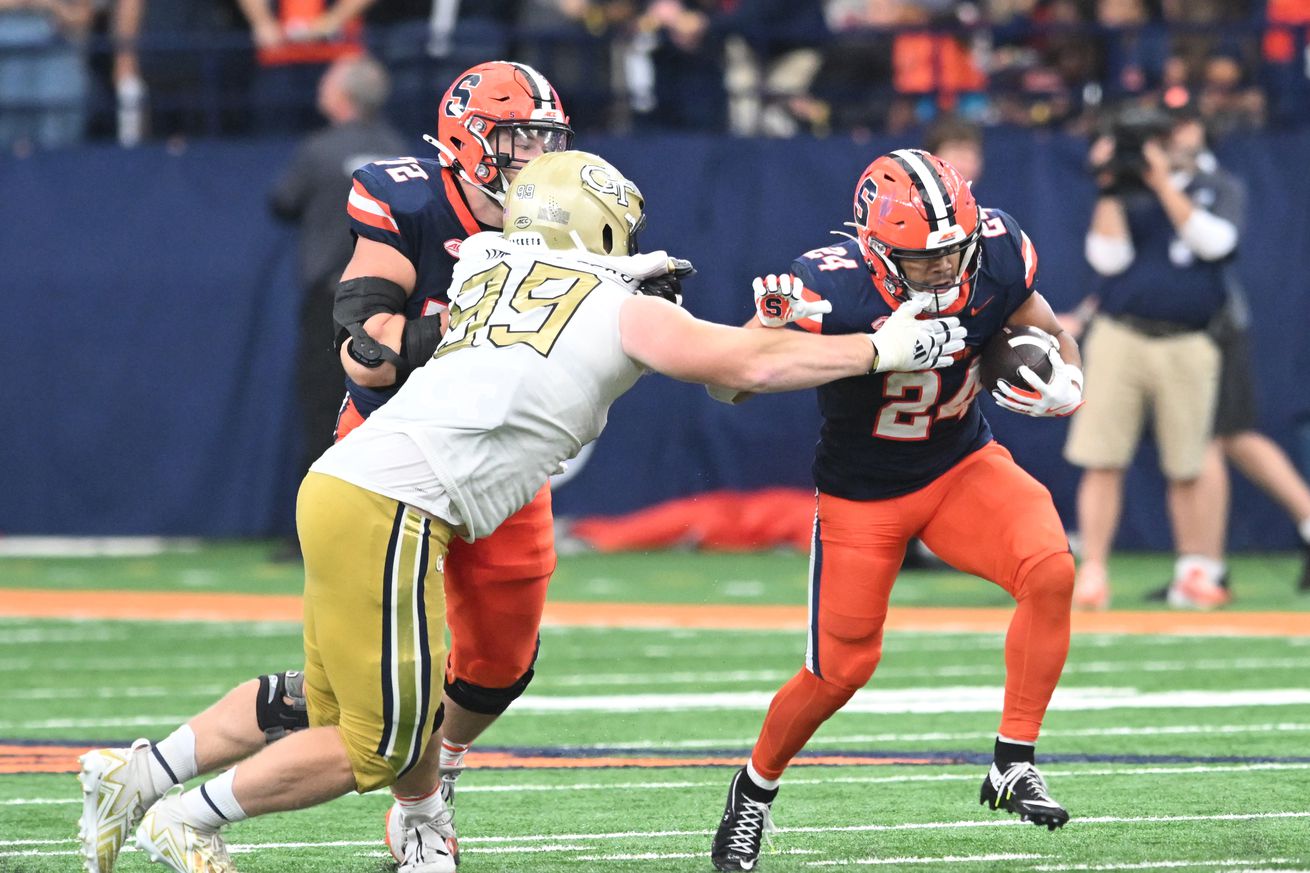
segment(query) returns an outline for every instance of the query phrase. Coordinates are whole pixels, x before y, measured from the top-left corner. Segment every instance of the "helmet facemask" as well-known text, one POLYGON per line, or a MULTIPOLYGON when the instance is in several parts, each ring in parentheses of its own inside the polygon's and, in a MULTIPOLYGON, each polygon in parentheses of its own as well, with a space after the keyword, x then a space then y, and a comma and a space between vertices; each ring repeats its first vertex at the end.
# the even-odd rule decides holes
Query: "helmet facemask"
POLYGON ((905 302, 913 300, 922 303, 924 312, 930 314, 947 312, 958 300, 976 271, 980 260, 981 248, 978 244, 979 231, 976 227, 974 232, 958 242, 938 248, 911 250, 890 248, 873 239, 869 247, 885 268, 885 282, 888 291, 895 299, 905 302), (908 277, 906 267, 907 263, 933 261, 959 254, 959 263, 953 274, 938 282, 916 280, 908 277))

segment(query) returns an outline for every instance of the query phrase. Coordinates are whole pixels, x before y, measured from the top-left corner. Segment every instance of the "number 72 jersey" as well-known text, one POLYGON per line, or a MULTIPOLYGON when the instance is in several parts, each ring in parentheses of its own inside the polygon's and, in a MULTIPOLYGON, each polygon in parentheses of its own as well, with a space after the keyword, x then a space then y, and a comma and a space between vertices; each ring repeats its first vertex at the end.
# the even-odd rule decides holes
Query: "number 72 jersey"
MULTIPOLYGON (((965 356, 950 367, 937 370, 876 374, 839 380, 817 388, 823 423, 813 470, 817 487, 825 493, 851 500, 886 499, 923 488, 993 437, 979 406, 978 352, 1033 292, 1037 260, 1033 245, 1011 216, 997 210, 983 210, 980 264, 964 294, 964 306, 955 313, 967 331, 965 356)), ((800 328, 827 335, 872 331, 892 312, 894 300, 876 286, 855 241, 851 240, 808 252, 792 262, 791 274, 801 280, 812 298, 829 301, 832 312, 795 323, 800 328)))

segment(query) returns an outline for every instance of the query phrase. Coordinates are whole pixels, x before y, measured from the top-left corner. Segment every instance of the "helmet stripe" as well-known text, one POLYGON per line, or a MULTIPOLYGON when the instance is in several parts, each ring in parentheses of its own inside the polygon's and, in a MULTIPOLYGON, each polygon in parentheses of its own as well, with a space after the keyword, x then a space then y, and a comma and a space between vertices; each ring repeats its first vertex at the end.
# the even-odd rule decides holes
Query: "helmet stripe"
POLYGON ((542 75, 529 65, 515 62, 511 62, 514 67, 524 75, 528 82, 530 93, 539 109, 545 104, 553 106, 554 100, 552 87, 542 75))
POLYGON ((929 219, 935 231, 943 230, 956 222, 954 204, 948 194, 939 174, 930 163, 922 159, 920 151, 908 149, 900 149, 890 154, 907 172, 930 211, 929 219))

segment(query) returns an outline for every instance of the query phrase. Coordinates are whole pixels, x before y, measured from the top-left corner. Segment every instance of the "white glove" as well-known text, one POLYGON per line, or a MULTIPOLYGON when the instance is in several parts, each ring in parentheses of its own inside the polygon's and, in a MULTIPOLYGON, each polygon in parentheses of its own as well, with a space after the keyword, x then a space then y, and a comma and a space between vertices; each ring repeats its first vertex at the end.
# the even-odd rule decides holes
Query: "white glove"
POLYGON ((999 380, 992 394, 998 405, 1010 411, 1034 417, 1063 417, 1073 414, 1083 403, 1083 375, 1078 367, 1064 361, 1054 347, 1048 352, 1053 368, 1049 381, 1042 381, 1029 367, 1021 366, 1017 372, 1031 386, 1031 390, 1017 387, 1004 380, 999 380))
POLYGON ((873 372, 912 371, 944 368, 954 363, 957 355, 964 351, 966 331, 957 317, 922 320, 916 319, 923 307, 922 303, 910 301, 900 305, 878 330, 869 336, 877 351, 878 360, 873 372))
POLYGON ((758 277, 752 281, 757 317, 764 326, 774 328, 818 314, 831 312, 833 306, 827 301, 806 301, 802 296, 805 289, 802 282, 789 274, 779 276, 771 274, 762 278, 758 277))

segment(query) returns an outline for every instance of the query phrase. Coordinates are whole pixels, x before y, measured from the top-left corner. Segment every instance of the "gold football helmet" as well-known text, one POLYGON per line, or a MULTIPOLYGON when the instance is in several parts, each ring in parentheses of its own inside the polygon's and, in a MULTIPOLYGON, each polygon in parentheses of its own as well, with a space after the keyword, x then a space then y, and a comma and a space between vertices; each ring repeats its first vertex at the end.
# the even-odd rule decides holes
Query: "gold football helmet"
POLYGON ((545 154, 531 160, 514 179, 505 206, 503 234, 507 238, 540 238, 547 248, 560 250, 581 249, 600 255, 630 255, 638 252, 637 237, 645 223, 644 199, 637 187, 608 162, 593 154, 580 151, 565 151, 545 154))

